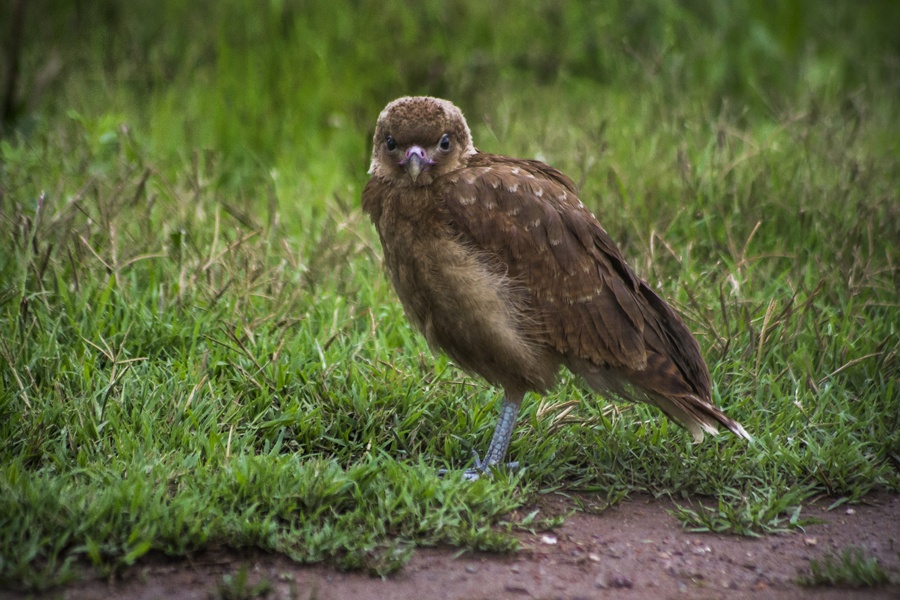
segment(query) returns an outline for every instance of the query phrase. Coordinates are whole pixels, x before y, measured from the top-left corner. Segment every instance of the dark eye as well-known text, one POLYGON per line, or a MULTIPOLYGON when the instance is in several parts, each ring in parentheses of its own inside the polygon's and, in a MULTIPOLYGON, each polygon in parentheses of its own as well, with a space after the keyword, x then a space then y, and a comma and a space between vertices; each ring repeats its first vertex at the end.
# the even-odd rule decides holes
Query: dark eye
POLYGON ((440 140, 439 144, 439 148, 444 151, 450 150, 451 143, 450 138, 448 134, 444 134, 440 140))
POLYGON ((397 143, 391 135, 387 135, 385 140, 385 144, 389 152, 393 152, 397 147, 397 143))

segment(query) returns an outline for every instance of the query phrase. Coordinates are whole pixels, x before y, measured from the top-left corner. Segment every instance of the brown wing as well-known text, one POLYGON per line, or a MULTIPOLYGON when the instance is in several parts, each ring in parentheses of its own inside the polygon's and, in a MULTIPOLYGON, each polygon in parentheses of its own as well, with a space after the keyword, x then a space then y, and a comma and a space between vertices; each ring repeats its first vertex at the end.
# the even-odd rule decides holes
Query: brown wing
POLYGON ((542 163, 486 154, 475 154, 466 167, 436 181, 454 228, 494 260, 501 262, 511 278, 521 284, 535 341, 552 348, 568 359, 587 362, 621 376, 640 387, 659 394, 693 394, 709 399, 710 379, 696 341, 672 309, 632 272, 607 233, 577 196, 573 182, 563 174, 542 163))

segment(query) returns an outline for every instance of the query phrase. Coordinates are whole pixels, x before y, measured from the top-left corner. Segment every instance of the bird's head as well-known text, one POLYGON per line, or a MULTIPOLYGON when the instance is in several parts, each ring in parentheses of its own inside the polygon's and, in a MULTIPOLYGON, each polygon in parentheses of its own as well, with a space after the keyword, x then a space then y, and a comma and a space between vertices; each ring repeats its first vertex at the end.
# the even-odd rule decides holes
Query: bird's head
POLYGON ((402 185, 417 186, 426 186, 442 174, 458 169, 464 165, 468 156, 476 152, 472 143, 471 134, 461 111, 449 101, 431 97, 402 97, 388 104, 379 116, 376 126, 371 165, 368 173, 402 185))

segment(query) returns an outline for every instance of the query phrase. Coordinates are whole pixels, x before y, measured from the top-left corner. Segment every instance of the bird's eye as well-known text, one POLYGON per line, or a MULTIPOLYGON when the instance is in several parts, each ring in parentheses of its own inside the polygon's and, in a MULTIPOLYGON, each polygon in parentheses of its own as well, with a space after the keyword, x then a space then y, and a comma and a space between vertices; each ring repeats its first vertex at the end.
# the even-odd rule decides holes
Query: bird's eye
POLYGON ((385 140, 385 144, 389 152, 393 152, 397 147, 397 143, 391 135, 387 135, 385 140))
POLYGON ((444 151, 449 150, 451 145, 450 137, 448 134, 444 134, 440 140, 439 144, 439 148, 444 151))

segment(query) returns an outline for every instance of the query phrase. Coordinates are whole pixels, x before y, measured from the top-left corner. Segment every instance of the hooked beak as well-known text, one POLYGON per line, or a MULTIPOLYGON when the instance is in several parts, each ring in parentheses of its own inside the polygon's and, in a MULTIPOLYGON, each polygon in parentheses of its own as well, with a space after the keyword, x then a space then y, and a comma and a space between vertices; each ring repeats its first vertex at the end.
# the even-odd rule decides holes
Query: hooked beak
POLYGON ((426 168, 435 163, 428 158, 425 150, 418 146, 411 146, 406 152, 406 157, 400 161, 400 165, 405 167, 415 184, 418 177, 426 168))

